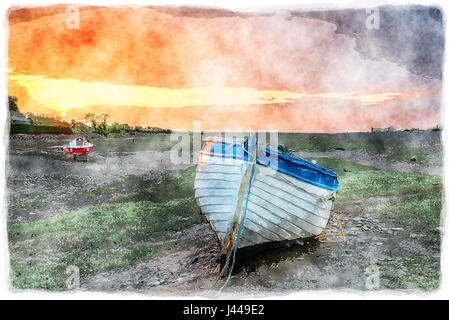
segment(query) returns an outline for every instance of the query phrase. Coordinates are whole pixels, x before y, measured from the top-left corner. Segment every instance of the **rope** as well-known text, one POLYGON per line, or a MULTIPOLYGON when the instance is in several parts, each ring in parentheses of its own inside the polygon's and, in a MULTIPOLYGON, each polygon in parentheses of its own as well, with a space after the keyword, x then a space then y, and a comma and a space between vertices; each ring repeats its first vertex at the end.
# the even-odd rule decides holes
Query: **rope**
MULTIPOLYGON (((254 175, 256 158, 257 158, 257 140, 256 138, 255 149, 253 150, 256 150, 255 155, 252 162, 252 166, 251 175, 250 175, 248 188, 246 200, 244 213, 241 224, 240 225, 239 232, 233 249, 232 259, 232 263, 230 268, 228 274, 227 278, 225 282, 215 295, 214 298, 218 296, 228 284, 230 280, 235 263, 236 257, 236 252, 238 248, 238 244, 241 236, 246 219, 248 204, 250 193, 253 175, 254 175)), ((225 264, 228 264, 228 260, 227 263, 225 264)))
MULTIPOLYGON (((232 263, 229 270, 227 278, 225 282, 216 293, 213 298, 216 298, 224 289, 228 284, 230 280, 235 263, 236 259, 236 252, 238 248, 238 244, 241 236, 246 219, 248 204, 250 193, 252 181, 255 169, 255 163, 257 160, 257 138, 256 140, 255 149, 256 151, 252 161, 252 167, 250 176, 246 200, 244 213, 235 244, 231 250, 232 254, 232 263)), ((345 236, 349 236, 354 234, 345 234, 342 227, 340 220, 337 214, 332 210, 329 211, 336 217, 340 228, 341 234, 324 234, 316 236, 315 239, 322 243, 339 243, 345 241, 345 236), (341 236, 344 238, 341 240, 318 240, 321 238, 327 236, 341 236)), ((323 196, 318 196, 309 192, 306 190, 294 184, 290 181, 281 175, 280 175, 284 180, 298 188, 302 190, 314 198, 318 198, 322 203, 326 204, 326 201, 332 199, 335 195, 335 191, 330 194, 327 198, 323 196)), ((229 254, 226 261, 225 266, 219 276, 215 281, 213 287, 217 282, 219 277, 222 276, 223 272, 229 264, 230 256, 229 254)), ((242 146, 245 152, 250 153, 245 149, 243 144, 242 146)), ((329 210, 329 208, 325 208, 321 207, 321 209, 329 210)), ((233 144, 226 149, 235 145, 233 144)))
POLYGON ((336 218, 338 222, 340 229, 341 233, 339 234, 322 234, 315 237, 315 239, 319 241, 321 243, 338 243, 345 242, 345 236, 354 236, 354 234, 345 234, 342 227, 340 220, 337 214, 332 210, 330 210, 331 212, 336 218), (318 240, 323 237, 327 237, 328 236, 341 236, 344 238, 341 240, 318 240))

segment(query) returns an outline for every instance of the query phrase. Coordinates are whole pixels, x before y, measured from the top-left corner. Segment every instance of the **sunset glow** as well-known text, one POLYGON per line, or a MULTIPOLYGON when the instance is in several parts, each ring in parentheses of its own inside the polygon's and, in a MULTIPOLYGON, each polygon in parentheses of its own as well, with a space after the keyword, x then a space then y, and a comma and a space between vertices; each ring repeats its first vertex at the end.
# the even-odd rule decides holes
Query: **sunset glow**
POLYGON ((335 24, 315 19, 291 18, 281 13, 270 16, 252 15, 242 18, 237 14, 227 13, 221 16, 194 16, 168 13, 149 7, 135 8, 80 7, 80 25, 78 29, 67 28, 65 5, 44 7, 12 9, 9 15, 8 60, 8 94, 17 98, 19 111, 61 117, 68 121, 82 121, 87 113, 108 113, 108 120, 136 126, 156 126, 174 129, 191 129, 193 121, 203 121, 204 129, 232 130, 265 128, 283 131, 318 132, 366 131, 373 127, 395 126, 399 128, 416 127, 430 127, 440 123, 440 110, 441 80, 422 77, 386 59, 365 59, 356 50, 356 38, 335 32, 335 24))
POLYGON ((124 106, 174 108, 187 106, 234 105, 275 104, 292 103, 303 98, 325 98, 357 100, 364 105, 369 105, 380 103, 400 97, 403 93, 394 92, 388 93, 364 94, 356 92, 312 94, 300 93, 283 90, 259 90, 251 88, 216 88, 212 87, 177 89, 111 84, 103 82, 88 82, 71 79, 52 79, 35 75, 13 74, 8 78, 26 89, 30 96, 39 103, 57 111, 68 110, 74 108, 103 105, 114 106, 124 106), (48 94, 48 88, 52 88, 52 94, 48 94))

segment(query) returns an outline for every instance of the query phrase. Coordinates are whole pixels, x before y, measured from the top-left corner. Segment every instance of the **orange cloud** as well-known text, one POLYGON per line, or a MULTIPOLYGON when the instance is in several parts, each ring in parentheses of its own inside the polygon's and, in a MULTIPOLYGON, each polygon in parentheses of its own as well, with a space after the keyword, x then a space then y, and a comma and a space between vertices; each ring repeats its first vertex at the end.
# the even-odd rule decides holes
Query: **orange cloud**
POLYGON ((252 88, 217 88, 211 87, 175 89, 144 86, 111 84, 104 82, 89 82, 72 79, 52 79, 44 76, 19 74, 12 73, 9 78, 20 86, 25 87, 28 93, 35 101, 56 111, 67 110, 74 108, 103 105, 114 106, 125 106, 171 108, 190 106, 224 105, 223 106, 235 105, 274 104, 291 103, 303 98, 324 98, 358 100, 365 105, 370 105, 387 101, 400 97, 404 93, 389 93, 361 94, 356 92, 312 94, 298 93, 285 90, 259 90, 252 88), (48 93, 50 87, 52 94, 48 93))
POLYGON ((207 105, 219 113, 219 128, 236 128, 241 123, 293 131, 313 130, 318 131, 349 131, 367 128, 381 120, 390 125, 411 125, 420 119, 409 116, 404 101, 413 106, 414 114, 429 115, 426 124, 436 120, 440 109, 441 81, 419 77, 404 68, 386 60, 375 61, 362 58, 355 48, 355 38, 336 33, 336 25, 324 21, 294 17, 274 11, 272 16, 231 14, 214 17, 172 15, 148 8, 134 8, 80 7, 80 29, 68 29, 65 24, 65 5, 14 10, 10 12, 8 52, 9 74, 8 93, 17 96, 20 110, 33 112, 66 111, 67 117, 80 117, 90 110, 108 109, 112 119, 147 126, 190 127, 192 119, 204 117, 207 105), (381 118, 373 111, 368 112, 366 107, 375 108, 383 114, 381 118), (333 121, 336 117, 340 120, 337 127, 333 121), (128 105, 134 109, 123 112, 128 105), (179 112, 167 110, 175 107, 179 112))

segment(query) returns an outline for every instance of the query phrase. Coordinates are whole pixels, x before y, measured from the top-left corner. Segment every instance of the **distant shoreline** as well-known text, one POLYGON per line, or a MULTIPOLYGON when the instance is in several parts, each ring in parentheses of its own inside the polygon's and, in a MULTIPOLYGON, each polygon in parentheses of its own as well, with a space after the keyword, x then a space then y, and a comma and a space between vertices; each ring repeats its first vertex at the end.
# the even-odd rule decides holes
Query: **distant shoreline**
POLYGON ((161 133, 139 132, 135 132, 128 135, 112 134, 108 134, 106 137, 96 133, 84 133, 62 134, 57 134, 35 133, 15 133, 9 134, 9 139, 22 140, 70 140, 75 138, 81 136, 85 137, 89 139, 106 139, 110 138, 123 139, 128 139, 142 137, 150 136, 169 135, 169 133, 161 133))

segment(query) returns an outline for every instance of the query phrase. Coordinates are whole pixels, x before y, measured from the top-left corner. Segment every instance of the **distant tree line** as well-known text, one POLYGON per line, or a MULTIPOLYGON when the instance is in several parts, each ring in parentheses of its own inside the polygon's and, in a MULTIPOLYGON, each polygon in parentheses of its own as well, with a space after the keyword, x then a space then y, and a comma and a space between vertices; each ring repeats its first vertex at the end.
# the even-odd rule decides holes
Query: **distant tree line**
POLYGON ((18 112, 19 111, 18 109, 17 102, 17 98, 13 96, 8 96, 9 110, 10 111, 14 111, 18 112))
MULTIPOLYGON (((154 127, 145 127, 137 126, 133 128, 127 124, 121 124, 117 122, 113 122, 112 124, 108 125, 107 120, 109 116, 108 114, 104 114, 96 115, 91 112, 86 114, 84 119, 88 121, 91 125, 91 131, 99 134, 105 136, 109 134, 117 134, 126 135, 136 133, 171 133, 171 130, 154 127)), ((71 125, 73 130, 77 131, 77 123, 73 119, 71 125)), ((82 128, 81 131, 85 131, 89 129, 86 128, 82 128)))
MULTIPOLYGON (((35 115, 32 113, 25 113, 26 117, 31 120, 34 126, 39 126, 52 127, 50 126, 65 127, 75 133, 86 133, 93 132, 105 136, 109 134, 114 134, 127 135, 135 133, 169 133, 172 131, 168 129, 163 129, 156 127, 146 127, 136 126, 134 128, 127 124, 122 124, 115 122, 109 125, 107 122, 109 115, 105 113, 97 115, 91 112, 86 114, 84 118, 91 126, 89 127, 83 123, 72 119, 70 123, 64 121, 58 118, 41 115, 35 115)), ((9 111, 15 113, 15 115, 22 116, 19 110, 16 97, 8 95, 8 99, 9 111)), ((45 129, 41 128, 27 128, 32 125, 24 124, 26 125, 16 126, 13 131, 22 132, 32 132, 36 131, 38 133, 45 129)), ((67 129, 57 129, 66 133, 67 129)))

